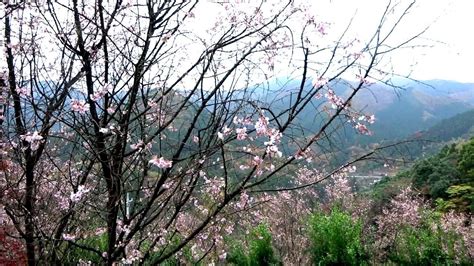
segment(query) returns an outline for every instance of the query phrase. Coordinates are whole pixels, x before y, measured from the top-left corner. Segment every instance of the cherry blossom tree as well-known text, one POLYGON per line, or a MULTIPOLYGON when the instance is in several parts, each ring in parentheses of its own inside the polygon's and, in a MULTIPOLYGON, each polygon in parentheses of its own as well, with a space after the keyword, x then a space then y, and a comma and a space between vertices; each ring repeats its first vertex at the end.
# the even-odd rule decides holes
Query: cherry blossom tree
POLYGON ((391 39, 415 3, 390 2, 380 11, 378 24, 367 30, 371 36, 360 41, 346 35, 352 24, 342 32, 331 33, 331 25, 318 19, 308 6, 292 1, 262 1, 255 4, 224 3, 216 4, 193 1, 84 1, 73 0, 24 2, 3 5, 4 49, 7 63, 2 74, 2 171, 0 184, 2 216, 14 230, 11 237, 24 240, 29 265, 79 259, 70 255, 80 249, 103 263, 160 263, 176 257, 183 258, 184 248, 192 248, 194 262, 206 259, 222 262, 225 258, 224 236, 231 234, 240 214, 255 204, 253 194, 278 193, 312 186, 348 168, 355 161, 368 158, 371 153, 336 168, 327 168, 327 142, 341 127, 349 125, 361 134, 368 134, 375 117, 350 105, 357 93, 389 74, 382 69, 384 55, 410 44, 424 29, 397 43, 391 39), (318 128, 309 132, 299 121, 309 113, 314 115, 318 128), (213 22, 200 25, 210 4, 217 8, 213 22), (284 84, 273 82, 283 67, 290 79, 284 84), (303 167, 322 169, 309 176, 294 170, 303 167), (336 93, 335 86, 345 86, 349 93, 340 96, 336 93), (88 240, 102 238, 106 243, 102 247, 88 240), (356 82, 343 81, 350 75, 356 82))

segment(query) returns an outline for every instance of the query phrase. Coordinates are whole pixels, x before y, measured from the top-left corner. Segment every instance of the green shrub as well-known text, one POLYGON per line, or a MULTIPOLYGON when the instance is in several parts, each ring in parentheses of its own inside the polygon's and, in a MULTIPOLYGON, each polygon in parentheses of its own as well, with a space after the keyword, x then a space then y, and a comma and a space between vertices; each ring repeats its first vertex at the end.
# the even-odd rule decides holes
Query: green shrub
POLYGON ((396 264, 405 265, 469 265, 466 251, 461 236, 455 232, 451 231, 443 231, 437 223, 428 217, 422 226, 416 228, 412 226, 407 226, 403 227, 397 236, 394 245, 389 253, 389 259, 396 264))
MULTIPOLYGON (((198 266, 203 264, 196 262, 195 258, 193 258, 191 248, 188 244, 180 250, 179 256, 172 256, 159 264, 162 266, 175 266, 182 265, 185 261, 185 265, 196 265, 198 266)), ((160 258, 163 254, 167 253, 177 245, 183 241, 183 236, 179 234, 175 234, 170 238, 165 238, 169 244, 165 246, 165 249, 161 249, 157 251, 150 252, 150 257, 142 264, 146 266, 151 265, 156 265, 155 261, 160 258)), ((143 250, 149 250, 150 246, 149 242, 146 241, 142 243, 143 250)))
MULTIPOLYGON (((103 259, 96 253, 78 247, 68 243, 65 243, 61 246, 65 249, 63 250, 64 256, 62 259, 63 263, 68 264, 77 264, 80 260, 85 261, 89 261, 94 264, 99 264, 103 263, 103 259)), ((77 243, 81 245, 91 247, 100 250, 105 251, 107 246, 107 235, 105 232, 104 234, 93 236, 88 237, 82 240, 78 240, 77 243)))
POLYGON ((266 225, 262 224, 251 231, 248 237, 247 242, 248 250, 246 251, 243 247, 242 243, 238 242, 233 243, 227 258, 227 262, 234 265, 245 266, 256 266, 273 265, 277 265, 281 264, 274 251, 272 244, 272 239, 271 234, 268 229, 266 225))
POLYGON ((357 265, 364 264, 368 258, 365 253, 361 239, 362 235, 362 225, 361 221, 354 221, 348 213, 344 212, 337 208, 334 208, 329 215, 318 213, 314 214, 310 219, 309 229, 311 244, 310 252, 315 265, 333 265, 337 264, 352 265, 357 265))
POLYGON ((230 245, 230 249, 228 254, 227 257, 227 262, 230 264, 234 265, 245 266, 249 265, 249 258, 245 252, 245 250, 241 242, 235 242, 230 245))

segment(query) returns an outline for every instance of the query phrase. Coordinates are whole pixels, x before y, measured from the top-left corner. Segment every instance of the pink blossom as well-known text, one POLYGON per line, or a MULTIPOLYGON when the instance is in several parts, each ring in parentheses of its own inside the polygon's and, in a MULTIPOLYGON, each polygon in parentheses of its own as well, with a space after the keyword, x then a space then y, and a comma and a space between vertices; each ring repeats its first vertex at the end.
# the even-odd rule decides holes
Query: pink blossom
POLYGON ((371 116, 367 116, 367 119, 368 123, 373 124, 375 121, 375 115, 369 115, 371 116))
POLYGON ((17 93, 21 96, 25 97, 29 97, 30 95, 28 88, 24 87, 17 87, 16 90, 17 93))
POLYGON ((233 123, 237 125, 241 123, 242 123, 242 118, 237 117, 239 116, 234 116, 233 119, 233 123))
POLYGON ((250 198, 248 194, 245 191, 241 193, 239 201, 236 205, 238 209, 244 209, 249 202, 250 198))
POLYGON ((164 159, 163 157, 158 158, 157 156, 153 156, 153 158, 148 162, 160 168, 166 169, 167 168, 171 168, 172 166, 172 161, 164 159))
POLYGON ((197 244, 194 244, 191 248, 191 253, 194 259, 199 259, 200 255, 198 251, 199 248, 197 244))
POLYGON ((224 134, 220 132, 217 132, 217 135, 219 139, 224 140, 224 134))
POLYGON ((269 142, 266 142, 263 144, 268 145, 274 145, 280 143, 280 140, 283 134, 276 129, 271 129, 267 131, 267 135, 268 135, 270 139, 269 142))
POLYGON ((139 140, 136 144, 132 144, 131 143, 130 148, 135 150, 136 149, 140 149, 144 147, 144 143, 143 140, 139 140))
POLYGON ((295 159, 310 159, 310 156, 311 148, 307 147, 309 148, 306 148, 306 150, 299 150, 295 155, 295 159))
POLYGON ((255 128, 256 130, 257 136, 265 135, 266 134, 268 129, 269 120, 266 116, 265 118, 263 115, 259 117, 259 118, 255 124, 255 128))
POLYGON ((222 252, 219 256, 219 259, 224 260, 227 258, 227 253, 226 252, 222 252))
POLYGON ((64 197, 60 191, 55 192, 53 195, 56 199, 60 209, 63 210, 65 210, 69 208, 69 201, 67 197, 64 197))
POLYGON ((418 196, 414 194, 410 187, 401 191, 401 193, 392 199, 388 208, 384 208, 381 215, 376 217, 376 222, 378 226, 378 231, 379 233, 376 241, 378 246, 382 249, 393 244, 396 236, 402 225, 407 225, 416 226, 420 224, 421 218, 420 210, 426 207, 423 201, 418 196))
POLYGON ((225 231, 228 235, 232 234, 233 230, 234 232, 234 227, 231 223, 231 225, 228 225, 225 229, 225 231))
POLYGON ((252 125, 252 121, 251 117, 247 117, 245 118, 240 122, 244 125, 252 125))
POLYGON ((75 240, 76 236, 72 235, 73 234, 68 234, 64 233, 62 236, 64 240, 68 241, 72 241, 75 240))
POLYGON ((247 136, 247 132, 246 134, 247 128, 245 127, 241 128, 238 128, 236 129, 237 137, 238 140, 245 140, 247 136))
POLYGON ((354 195, 353 195, 351 186, 350 186, 347 178, 343 175, 338 175, 340 176, 335 176, 334 181, 334 183, 330 186, 326 188, 326 192, 328 196, 331 201, 341 201, 343 204, 346 203, 352 202, 354 195))
POLYGON ((91 101, 92 99, 95 103, 96 102, 101 99, 104 95, 102 93, 98 92, 95 93, 90 95, 91 101))
POLYGON ((374 84, 375 82, 369 80, 369 79, 362 77, 364 76, 357 75, 356 76, 360 81, 360 82, 365 84, 370 85, 374 84))
POLYGON ((263 161, 263 159, 258 156, 256 156, 252 159, 254 160, 252 161, 255 166, 259 166, 263 161))
POLYGON ((106 84, 103 88, 91 95, 90 96, 91 100, 95 101, 95 102, 99 100, 105 96, 105 95, 109 92, 107 91, 112 89, 112 85, 110 84, 106 84))
POLYGON ((86 186, 80 185, 79 185, 76 193, 71 193, 70 198, 72 202, 79 202, 86 193, 90 191, 91 190, 84 187, 86 186))
POLYGON ((124 264, 131 265, 135 264, 134 263, 134 262, 142 260, 141 259, 142 254, 139 250, 135 249, 131 249, 127 255, 127 257, 126 258, 122 258, 121 262, 124 264))
POLYGON ((245 165, 241 165, 240 164, 239 169, 243 171, 249 169, 249 166, 245 165))
POLYGON ((217 133, 218 138, 222 140, 224 140, 225 136, 229 135, 232 131, 232 129, 226 126, 225 125, 222 129, 222 131, 218 132, 217 133))
POLYGON ((43 137, 40 135, 39 135, 37 131, 35 131, 32 133, 28 132, 27 134, 19 136, 21 137, 19 138, 29 143, 30 145, 31 150, 34 151, 38 149, 40 144, 43 142, 43 137))
POLYGON ((158 105, 159 104, 155 101, 151 100, 148 101, 148 106, 151 108, 157 107, 158 105))
POLYGON ((327 96, 326 97, 332 105, 332 108, 337 109, 335 108, 342 107, 344 104, 344 102, 342 98, 336 95, 334 91, 330 89, 329 89, 325 96, 327 96))
POLYGON ((105 233, 106 233, 107 230, 105 229, 107 228, 99 227, 95 229, 94 234, 94 235, 99 236, 97 235, 101 235, 105 233))
POLYGON ((276 165, 270 164, 270 166, 265 168, 266 170, 270 171, 274 171, 275 170, 275 166, 276 165))
POLYGON ((251 117, 239 118, 241 117, 235 116, 233 119, 233 123, 236 125, 240 125, 238 124, 245 125, 251 125, 253 124, 252 119, 251 117))
POLYGON ((112 113, 115 111, 115 107, 110 107, 108 108, 107 109, 107 113, 111 114, 112 113))
POLYGON ((223 179, 221 177, 220 179, 216 177, 211 179, 209 179, 204 176, 205 183, 207 186, 205 191, 212 195, 217 196, 221 193, 221 189, 223 188, 225 184, 223 179))
MULTIPOLYGON (((314 82, 313 86, 316 88, 318 88, 327 84, 328 82, 329 81, 325 78, 320 77, 314 82)), ((317 93, 315 97, 318 99, 322 96, 320 93, 317 93)))
POLYGON ((358 122, 355 127, 359 132, 360 133, 364 135, 370 135, 372 134, 365 125, 358 122))
POLYGON ((273 156, 275 155, 279 157, 282 157, 282 152, 280 151, 279 150, 277 146, 275 145, 270 145, 266 147, 266 152, 271 155, 273 156))
POLYGON ((74 112, 78 112, 81 114, 85 114, 89 108, 90 107, 89 104, 85 103, 85 101, 81 100, 79 100, 73 99, 71 103, 71 108, 74 112))
POLYGON ((318 23, 317 25, 317 29, 320 34, 322 35, 326 35, 327 33, 327 26, 330 24, 326 23, 318 23))
MULTIPOLYGON (((463 213, 457 213, 452 210, 451 211, 442 215, 441 220, 441 226, 444 231, 448 232, 450 231, 458 233, 463 242, 467 249, 467 252, 471 258, 474 257, 474 217, 471 215, 467 215, 463 213)), ((462 245, 455 245, 455 249, 462 247, 462 245)), ((462 251, 459 250, 457 253, 462 255, 462 251)))

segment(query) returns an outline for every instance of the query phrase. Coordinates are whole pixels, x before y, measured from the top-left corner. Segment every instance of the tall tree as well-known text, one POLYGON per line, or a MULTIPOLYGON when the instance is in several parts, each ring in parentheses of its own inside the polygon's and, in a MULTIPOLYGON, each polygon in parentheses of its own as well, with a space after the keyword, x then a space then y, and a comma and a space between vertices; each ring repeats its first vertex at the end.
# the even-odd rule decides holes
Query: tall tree
POLYGON ((379 22, 366 40, 355 40, 346 35, 350 25, 336 38, 331 37, 329 25, 313 16, 308 8, 291 1, 270 3, 265 0, 251 6, 234 3, 213 4, 196 1, 70 1, 23 2, 6 6, 3 20, 7 65, 3 88, 8 96, 5 111, 6 123, 2 123, 4 148, 9 167, 1 174, 1 201, 10 222, 24 241, 29 265, 70 260, 74 249, 89 252, 108 265, 118 261, 161 263, 181 253, 186 246, 199 242, 204 257, 220 246, 235 214, 246 209, 251 202, 249 193, 292 190, 313 185, 350 165, 345 164, 300 181, 293 168, 322 162, 329 147, 325 144, 341 126, 349 124, 362 134, 370 134, 368 127, 374 120, 372 114, 364 114, 349 104, 356 94, 386 72, 378 67, 383 56, 407 45, 423 31, 396 43, 391 39, 415 3, 388 3, 381 12, 379 22), (313 112, 319 130, 309 132, 298 121, 309 111, 313 112), (273 81, 277 72, 283 66, 298 83, 281 84, 273 81), (215 24, 204 22, 210 4, 216 9, 215 24), (344 96, 335 94, 335 86, 347 86, 350 93, 344 96), (86 240, 104 236, 106 244, 102 246, 86 240), (358 82, 343 82, 345 76, 354 76, 358 82))

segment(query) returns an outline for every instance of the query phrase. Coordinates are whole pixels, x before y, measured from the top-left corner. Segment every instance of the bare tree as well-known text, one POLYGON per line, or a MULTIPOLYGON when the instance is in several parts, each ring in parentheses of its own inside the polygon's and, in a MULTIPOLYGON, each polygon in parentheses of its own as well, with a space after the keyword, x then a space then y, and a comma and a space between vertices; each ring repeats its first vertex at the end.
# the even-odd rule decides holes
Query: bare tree
POLYGON ((225 231, 239 213, 249 207, 248 193, 290 190, 316 183, 351 164, 327 170, 305 183, 295 181, 294 167, 323 162, 324 144, 341 127, 349 125, 362 134, 368 134, 373 117, 353 108, 350 103, 356 94, 370 85, 368 81, 384 73, 376 67, 382 56, 408 44, 422 32, 394 45, 390 38, 413 6, 388 2, 370 38, 359 44, 345 35, 351 25, 334 40, 327 37, 328 25, 315 19, 308 10, 292 1, 277 4, 264 1, 251 8, 236 4, 216 5, 222 12, 207 31, 196 26, 205 13, 198 1, 72 1, 25 3, 7 6, 3 19, 7 66, 1 89, 7 90, 6 123, 2 123, 4 147, 9 164, 1 179, 2 204, 19 238, 24 239, 29 264, 75 260, 73 253, 79 250, 90 253, 109 265, 121 260, 126 263, 140 262, 163 263, 194 243, 201 243, 203 258, 222 243, 225 231), (294 79, 284 84, 274 83, 275 69, 283 65, 294 79), (333 86, 347 86, 351 92, 343 98, 334 92, 333 86), (313 114, 315 126, 301 125, 299 120, 313 114), (342 82, 343 75, 357 76, 357 82, 342 82), (91 239, 104 239, 103 245, 91 239))

